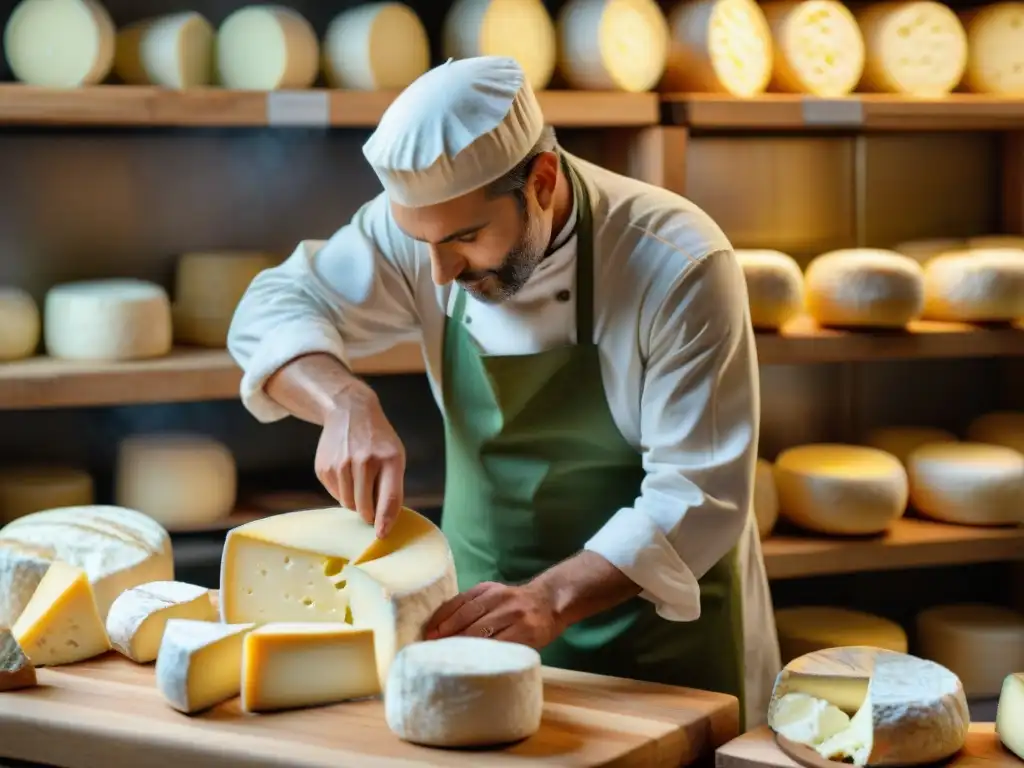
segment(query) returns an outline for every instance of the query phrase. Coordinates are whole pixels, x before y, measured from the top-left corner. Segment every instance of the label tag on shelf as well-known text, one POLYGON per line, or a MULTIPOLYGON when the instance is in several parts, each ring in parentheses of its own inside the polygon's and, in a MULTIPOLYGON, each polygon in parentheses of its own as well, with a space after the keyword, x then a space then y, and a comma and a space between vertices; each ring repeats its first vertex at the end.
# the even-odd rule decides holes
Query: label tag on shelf
POLYGON ((329 92, 325 90, 311 90, 309 91, 272 91, 267 94, 267 124, 272 127, 289 126, 326 127, 330 126, 330 107, 329 92))
POLYGON ((802 102, 803 122, 809 126, 852 127, 857 128, 863 126, 864 121, 863 106, 861 100, 856 97, 850 97, 839 99, 826 99, 810 97, 805 97, 802 102))

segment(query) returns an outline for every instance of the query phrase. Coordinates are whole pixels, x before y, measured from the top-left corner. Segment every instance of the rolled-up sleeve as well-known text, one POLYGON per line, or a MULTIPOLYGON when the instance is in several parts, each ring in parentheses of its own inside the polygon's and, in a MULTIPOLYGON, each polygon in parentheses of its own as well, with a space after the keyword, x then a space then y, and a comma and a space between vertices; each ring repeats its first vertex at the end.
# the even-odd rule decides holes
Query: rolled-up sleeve
POLYGON ((655 604, 659 615, 668 620, 689 621, 700 617, 699 579, 737 544, 749 513, 757 449, 760 406, 756 354, 743 274, 733 251, 716 251, 693 264, 678 278, 654 316, 644 374, 640 414, 642 460, 646 475, 633 507, 620 509, 585 546, 609 560, 642 588, 641 596, 655 604))
POLYGON ((263 271, 253 280, 235 312, 228 336, 228 351, 243 370, 240 395, 246 408, 262 423, 283 419, 289 414, 265 394, 266 381, 289 362, 301 356, 316 353, 330 354, 347 366, 351 359, 375 354, 402 342, 420 338, 414 291, 417 270, 415 244, 397 229, 391 218, 383 194, 361 208, 351 221, 328 241, 304 241, 282 265, 263 271))

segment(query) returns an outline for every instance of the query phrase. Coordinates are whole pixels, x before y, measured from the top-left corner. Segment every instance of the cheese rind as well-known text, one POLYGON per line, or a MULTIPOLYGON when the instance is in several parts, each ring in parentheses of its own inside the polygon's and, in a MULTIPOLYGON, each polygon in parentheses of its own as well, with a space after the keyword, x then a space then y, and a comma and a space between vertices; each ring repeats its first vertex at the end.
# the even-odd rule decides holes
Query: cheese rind
POLYGON ((891 426, 872 429, 866 435, 864 441, 865 445, 895 456, 905 467, 910 456, 918 447, 931 443, 957 442, 956 436, 949 431, 937 428, 913 426, 891 426))
POLYGON ((114 601, 107 616, 106 629, 114 649, 137 663, 153 662, 157 657, 167 621, 171 619, 190 619, 200 621, 217 621, 218 616, 211 600, 209 589, 185 583, 172 582, 154 582, 138 586, 124 592, 114 601))
POLYGON ((1015 673, 1007 676, 1003 683, 998 700, 995 730, 1002 743, 1007 749, 1018 757, 1024 760, 1024 694, 1024 673, 1015 673))
POLYGON ((157 689, 171 707, 186 714, 201 712, 238 695, 240 691, 244 637, 255 627, 251 624, 225 624, 184 619, 172 619, 167 622, 157 658, 156 679, 157 689))
POLYGON ((805 273, 805 288, 808 312, 822 326, 847 327, 901 328, 921 314, 925 302, 924 273, 917 262, 896 252, 879 249, 855 248, 828 252, 812 260, 805 273))
POLYGON ((744 274, 752 324, 755 329, 777 330, 802 312, 804 303, 803 290, 804 279, 802 270, 792 256, 773 250, 747 250, 739 249, 736 254, 744 274))
POLYGON ((768 537, 776 524, 779 514, 779 499, 774 477, 774 468, 770 462, 759 458, 756 463, 755 471, 753 507, 759 535, 763 539, 768 537))
POLYGON ((428 70, 430 62, 429 42, 422 22, 415 12, 404 3, 394 2, 371 2, 348 9, 335 16, 328 27, 322 46, 323 68, 327 82, 331 87, 366 91, 403 89, 428 70))
POLYGON ((925 294, 924 317, 931 320, 969 322, 1007 322, 1024 317, 1024 259, 1017 249, 1002 248, 944 254, 929 261, 924 268, 924 284, 925 294))
POLYGON ((963 86, 970 91, 1009 97, 1024 97, 1024 8, 1024 2, 998 2, 984 7, 960 13, 960 17, 965 27, 968 45, 968 62, 964 73, 963 86))
POLYGON ((41 337, 42 322, 38 306, 30 294, 20 289, 11 287, 0 287, 0 362, 13 361, 33 356, 41 337))
POLYGON ((228 16, 218 30, 215 43, 217 72, 220 84, 228 88, 251 90, 303 89, 312 86, 318 74, 320 60, 319 43, 313 28, 307 20, 295 10, 279 5, 251 5, 239 9, 228 16))
POLYGON ((5 627, 0 627, 0 692, 12 691, 37 685, 37 678, 34 667, 18 643, 12 631, 5 627))
POLYGON ((783 662, 814 652, 836 647, 851 646, 868 646, 903 653, 908 651, 908 639, 906 633, 899 624, 879 616, 849 609, 823 606, 806 606, 776 610, 775 619, 783 662))
POLYGON ((89 506, 94 500, 94 484, 91 476, 83 470, 68 467, 48 466, 27 466, 23 467, 10 467, 0 470, 0 523, 6 523, 36 512, 63 507, 89 506))
POLYGON ((1024 454, 1024 412, 1007 412, 994 412, 982 415, 971 422, 967 430, 967 436, 970 441, 1007 447, 1024 454))
POLYGON ((213 81, 214 29, 202 14, 192 11, 184 12, 148 19, 131 24, 118 31, 114 71, 126 84, 155 85, 175 89, 186 89, 210 85, 213 81))

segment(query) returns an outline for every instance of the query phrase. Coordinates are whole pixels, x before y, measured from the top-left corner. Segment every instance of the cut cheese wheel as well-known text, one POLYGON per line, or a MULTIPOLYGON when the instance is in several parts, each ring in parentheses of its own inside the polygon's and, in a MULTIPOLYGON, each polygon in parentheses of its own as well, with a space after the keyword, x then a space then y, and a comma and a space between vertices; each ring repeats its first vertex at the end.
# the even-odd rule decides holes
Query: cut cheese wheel
POLYGON ((1012 97, 1024 96, 1024 2, 1002 2, 962 13, 961 18, 966 30, 969 55, 963 83, 964 87, 972 92, 1012 97))
POLYGON ((175 89, 184 89, 205 86, 213 83, 214 29, 204 16, 193 11, 179 13, 145 20, 129 25, 118 32, 114 71, 124 83, 143 85, 150 84, 175 89))
POLYGON ((555 24, 541 0, 455 0, 445 18, 443 32, 443 56, 453 58, 468 58, 480 56, 508 56, 518 61, 534 91, 547 88, 553 76, 557 60, 557 45, 555 24))
POLYGON ((911 453, 923 445, 930 443, 956 442, 958 438, 950 432, 938 428, 907 426, 877 428, 869 432, 864 441, 867 446, 886 452, 894 456, 905 466, 911 453))
POLYGON ((781 515, 800 527, 819 533, 841 535, 861 535, 881 533, 904 514, 908 497, 907 474, 899 460, 890 454, 868 447, 834 444, 813 444, 788 449, 779 455, 775 464, 775 478, 779 496, 781 515))
POLYGON ((972 421, 967 430, 967 438, 974 442, 1003 446, 1013 449, 1024 455, 1024 412, 994 412, 983 415, 972 421))
POLYGON ((773 49, 770 28, 762 10, 753 0, 684 0, 673 8, 668 19, 671 41, 665 73, 659 90, 722 93, 745 98, 761 94, 766 90, 772 77, 773 49))
POLYGON ((847 8, 836 0, 773 0, 761 5, 772 32, 775 53, 771 87, 776 91, 807 94, 825 98, 836 98, 848 95, 860 80, 864 64, 864 44, 857 21, 847 8))
POLYGON ((380 694, 380 686, 376 672, 373 631, 343 623, 276 623, 259 627, 247 635, 244 643, 241 685, 241 706, 245 712, 265 712, 330 704, 380 694))
POLYGON ((14 10, 5 28, 3 47, 12 72, 18 80, 31 85, 71 88, 99 83, 109 74, 114 59, 116 35, 114 24, 105 8, 94 0, 23 0, 14 10))
POLYGON ((967 247, 972 250, 1011 249, 1024 250, 1024 236, 1014 235, 995 234, 969 238, 967 241, 967 247))
POLYGON ((557 21, 559 71, 571 87, 583 90, 613 90, 631 92, 646 92, 655 87, 665 71, 669 45, 669 30, 663 13, 654 0, 569 0, 561 8, 557 21))
POLYGON ((897 652, 862 646, 826 649, 789 661, 777 677, 769 705, 768 724, 782 737, 813 747, 823 758, 858 765, 922 765, 943 760, 963 748, 970 723, 968 708, 962 685, 953 672, 933 662, 897 652), (804 707, 792 707, 792 695, 803 695, 823 702, 842 714, 853 715, 844 727, 834 711, 824 719, 812 711, 811 723, 799 716, 804 707))
POLYGON ((188 619, 200 621, 218 621, 217 611, 211 601, 209 589, 191 584, 170 581, 144 584, 125 591, 112 604, 106 620, 106 629, 114 649, 137 663, 149 663, 157 658, 166 625, 169 619, 188 619))
POLYGON ((795 260, 786 254, 771 250, 737 250, 736 255, 742 268, 746 283, 752 324, 755 329, 776 330, 803 311, 803 273, 795 260))
POLYGON ((42 324, 38 306, 30 294, 18 288, 0 287, 0 362, 22 359, 33 355, 40 341, 42 324))
POLYGON ((805 287, 808 311, 822 326, 848 327, 901 328, 920 315, 924 305, 924 280, 922 268, 917 262, 894 251, 863 248, 830 251, 812 260, 805 273, 805 287))
POLYGON ((775 619, 782 658, 786 662, 806 654, 831 648, 847 646, 871 646, 905 654, 908 650, 908 639, 906 633, 899 624, 879 616, 843 608, 816 606, 808 606, 776 610, 775 619))
POLYGON ((452 637, 409 645, 399 653, 391 668, 385 693, 385 717, 390 730, 403 740, 434 747, 483 747, 504 744, 530 737, 539 730, 544 704, 540 654, 525 645, 471 637, 452 637))
POLYGON ((935 98, 948 95, 960 82, 967 63, 967 38, 961 22, 950 8, 932 0, 899 1, 871 4, 856 13, 862 31, 866 52, 864 73, 860 86, 861 90, 927 98, 935 98))
POLYGON ((217 71, 220 84, 228 88, 251 90, 301 89, 310 87, 316 81, 320 59, 319 45, 314 29, 302 15, 287 7, 276 5, 251 5, 238 10, 228 16, 218 30, 215 43, 217 71))
POLYGON ((172 323, 169 299, 164 289, 153 283, 128 279, 113 279, 72 283, 55 286, 46 295, 44 313, 44 334, 47 351, 53 357, 70 360, 115 361, 151 358, 168 354, 172 345, 172 323))
POLYGON ((974 443, 941 443, 922 446, 910 455, 907 466, 910 484, 910 497, 915 510, 926 516, 944 523, 982 526, 1024 523, 1024 455, 1007 447, 974 443))
POLYGON ((966 244, 964 240, 951 238, 935 238, 929 239, 907 241, 894 246, 893 250, 922 264, 937 256, 947 253, 963 250, 966 244))
POLYGON ((83 470, 63 467, 30 466, 0 469, 0 522, 6 523, 36 512, 63 507, 89 506, 94 502, 94 485, 91 476, 83 470))
POLYGON ((1003 683, 998 700, 995 730, 1002 743, 1007 749, 1018 757, 1024 760, 1024 729, 1021 725, 1024 721, 1024 672, 1007 675, 1003 683))
POLYGON ((0 627, 0 692, 16 690, 36 686, 37 678, 33 665, 18 643, 12 631, 5 627, 0 627))
POLYGON ((167 622, 158 654, 155 673, 157 689, 172 708, 187 714, 200 712, 239 695, 240 691, 244 638, 255 626, 251 624, 225 624, 184 619, 172 619, 167 622))
POLYGON ((403 89, 428 70, 430 62, 429 41, 423 24, 414 11, 402 2, 371 2, 351 8, 337 15, 329 25, 323 43, 323 66, 326 79, 331 87, 366 91, 403 89))
POLYGON ((758 459, 756 465, 754 483, 754 497, 753 504, 755 517, 760 538, 766 538, 772 531, 777 521, 779 512, 779 503, 772 464, 766 460, 758 459))
POLYGON ((237 473, 234 459, 228 448, 216 440, 202 435, 180 434, 135 435, 123 441, 119 447, 116 470, 115 488, 116 504, 138 510, 170 529, 211 524, 228 516, 234 510, 237 487, 237 473))
POLYGON ((924 316, 930 320, 972 322, 1007 322, 1024 317, 1024 259, 1015 249, 992 249, 946 254, 931 260, 925 265, 924 276, 925 296, 924 316))

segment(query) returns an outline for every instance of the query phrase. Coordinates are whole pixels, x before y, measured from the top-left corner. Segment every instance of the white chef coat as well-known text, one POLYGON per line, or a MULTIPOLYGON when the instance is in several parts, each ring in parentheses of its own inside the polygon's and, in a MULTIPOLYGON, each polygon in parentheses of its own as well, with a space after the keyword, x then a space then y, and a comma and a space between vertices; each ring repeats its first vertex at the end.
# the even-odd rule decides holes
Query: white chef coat
MULTIPOLYGON (((781 665, 768 586, 751 504, 759 425, 759 392, 756 353, 743 274, 726 236, 704 212, 680 196, 572 158, 589 189, 593 211, 595 338, 601 355, 603 383, 612 415, 623 437, 641 453, 646 476, 634 506, 619 510, 585 546, 613 563, 643 589, 641 596, 653 602, 661 616, 673 620, 696 620, 700 610, 698 579, 736 545, 742 561, 748 728, 763 722, 772 683, 781 665)), ((286 262, 257 276, 240 303, 230 330, 228 348, 244 371, 241 394, 244 405, 261 421, 270 422, 289 415, 262 391, 267 379, 289 361, 303 354, 328 353, 344 361, 381 352, 402 341, 421 341, 432 391, 440 407, 444 325, 454 306, 455 288, 432 283, 428 247, 407 237, 395 224, 383 193, 365 205, 327 242, 304 241, 286 262)), ((531 354, 575 342, 575 236, 571 219, 551 254, 543 260, 523 288, 507 301, 489 305, 467 296, 464 322, 485 355, 531 354)))

